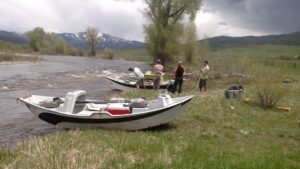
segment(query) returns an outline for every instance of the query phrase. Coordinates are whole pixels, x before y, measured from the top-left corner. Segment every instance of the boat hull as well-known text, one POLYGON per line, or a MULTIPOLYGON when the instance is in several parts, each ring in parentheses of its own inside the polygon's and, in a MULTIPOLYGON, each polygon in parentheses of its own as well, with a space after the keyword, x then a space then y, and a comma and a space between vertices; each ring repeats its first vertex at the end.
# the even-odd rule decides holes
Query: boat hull
POLYGON ((51 124, 56 125, 63 128, 74 129, 81 128, 105 128, 109 129, 132 130, 137 130, 149 128, 161 125, 169 122, 177 117, 185 111, 187 104, 193 97, 187 97, 186 99, 179 103, 166 108, 160 109, 147 113, 123 117, 106 118, 88 117, 78 117, 71 115, 64 114, 34 106, 35 105, 26 104, 30 111, 37 117, 51 124))
MULTIPOLYGON (((136 89, 136 85, 134 84, 123 83, 115 79, 107 77, 104 77, 106 81, 109 85, 110 86, 115 89, 118 90, 124 91, 125 90, 136 89)), ((164 84, 160 85, 160 89, 171 89, 173 86, 173 84, 171 84, 167 83, 169 84, 164 84)), ((153 89, 153 85, 145 85, 145 89, 153 89)), ((144 89, 142 88, 144 87, 140 86, 141 89, 144 89)))

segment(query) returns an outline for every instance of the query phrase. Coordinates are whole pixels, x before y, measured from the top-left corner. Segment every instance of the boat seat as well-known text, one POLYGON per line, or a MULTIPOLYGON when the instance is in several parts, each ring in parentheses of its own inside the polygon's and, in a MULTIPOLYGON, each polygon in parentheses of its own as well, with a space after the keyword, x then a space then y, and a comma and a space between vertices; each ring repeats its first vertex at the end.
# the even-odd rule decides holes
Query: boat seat
POLYGON ((92 103, 90 103, 86 104, 86 105, 88 109, 89 110, 96 111, 103 110, 107 108, 107 105, 104 105, 92 103))
POLYGON ((129 105, 133 108, 147 108, 149 106, 148 102, 143 99, 132 99, 131 101, 131 105, 129 105))
POLYGON ((39 106, 47 108, 55 108, 59 107, 60 104, 63 103, 61 99, 57 97, 53 98, 40 101, 38 104, 39 106))

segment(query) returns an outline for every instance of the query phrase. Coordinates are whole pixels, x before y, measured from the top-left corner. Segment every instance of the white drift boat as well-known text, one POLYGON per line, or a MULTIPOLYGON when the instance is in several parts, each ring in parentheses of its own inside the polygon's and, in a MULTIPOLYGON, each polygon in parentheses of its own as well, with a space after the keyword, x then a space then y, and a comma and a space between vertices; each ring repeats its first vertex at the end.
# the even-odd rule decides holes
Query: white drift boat
MULTIPOLYGON (((120 91, 128 90, 136 88, 136 81, 130 80, 124 80, 117 78, 105 76, 103 76, 107 82, 108 84, 108 85, 117 90, 122 90, 120 91)), ((174 81, 175 80, 171 80, 167 81, 162 81, 160 85, 160 89, 169 89, 173 87, 174 81)), ((150 81, 145 81, 144 84, 146 89, 153 89, 153 82, 152 80, 150 81)), ((142 89, 143 89, 143 86, 138 86, 142 89)))
POLYGON ((145 129, 167 123, 177 117, 184 112, 188 102, 194 97, 192 95, 188 96, 172 98, 167 94, 161 94, 157 100, 146 101, 143 99, 133 99, 129 101, 122 99, 117 99, 106 101, 86 100, 85 98, 86 92, 82 90, 78 90, 67 93, 65 98, 49 97, 48 96, 32 95, 22 98, 17 98, 26 105, 31 112, 37 117, 51 124, 61 126, 59 127, 72 129, 79 128, 106 128, 128 130, 136 130, 145 129))

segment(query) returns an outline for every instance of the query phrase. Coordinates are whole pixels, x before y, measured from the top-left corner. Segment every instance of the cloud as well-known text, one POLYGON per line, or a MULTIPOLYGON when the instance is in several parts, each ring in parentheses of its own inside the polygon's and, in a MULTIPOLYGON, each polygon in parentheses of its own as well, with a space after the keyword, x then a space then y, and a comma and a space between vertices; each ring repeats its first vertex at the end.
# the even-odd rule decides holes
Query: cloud
POLYGON ((225 22, 224 21, 217 23, 222 26, 226 26, 229 25, 225 22))
POLYGON ((300 16, 300 0, 290 0, 286 1, 282 0, 221 0, 223 1, 215 0, 205 0, 205 4, 215 11, 215 13, 218 17, 223 19, 228 24, 237 28, 250 30, 261 33, 265 34, 276 33, 285 33, 299 31, 300 29, 300 21, 298 17, 300 16))
MULTIPOLYGON (((143 25, 146 21, 141 11, 145 8, 144 0, 0 0, 0 30, 4 30, 22 32, 30 30, 38 26, 43 28, 48 31, 59 32, 77 32, 84 31, 88 26, 97 27, 100 32, 106 33, 126 39, 144 41, 143 25)), ((276 34, 300 31, 300 22, 298 18, 300 15, 300 0, 208 0, 204 0, 201 10, 197 13, 196 22, 199 39, 208 36, 228 35, 233 36, 276 34)))
POLYGON ((44 28, 45 30, 57 32, 77 32, 84 31, 88 26, 97 27, 99 31, 128 39, 143 40, 143 26, 144 20, 141 11, 144 7, 143 1, 121 0, 117 1, 111 0, 101 0, 103 1, 95 0, 28 0, 24 1, 20 0, 11 0, 9 1, 1 2, 0 9, 1 20, 0 21, 0 29, 22 32, 27 31, 39 26, 44 28))

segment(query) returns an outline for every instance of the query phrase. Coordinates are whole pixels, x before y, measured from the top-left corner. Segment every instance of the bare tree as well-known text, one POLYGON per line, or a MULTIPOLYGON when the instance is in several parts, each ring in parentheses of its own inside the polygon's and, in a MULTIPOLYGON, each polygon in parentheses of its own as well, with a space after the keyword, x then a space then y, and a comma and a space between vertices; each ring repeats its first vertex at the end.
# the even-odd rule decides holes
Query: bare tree
POLYGON ((96 47, 100 42, 100 37, 98 35, 99 32, 97 28, 89 27, 86 30, 86 39, 87 43, 90 48, 90 54, 88 55, 93 56, 97 55, 96 54, 96 47))

